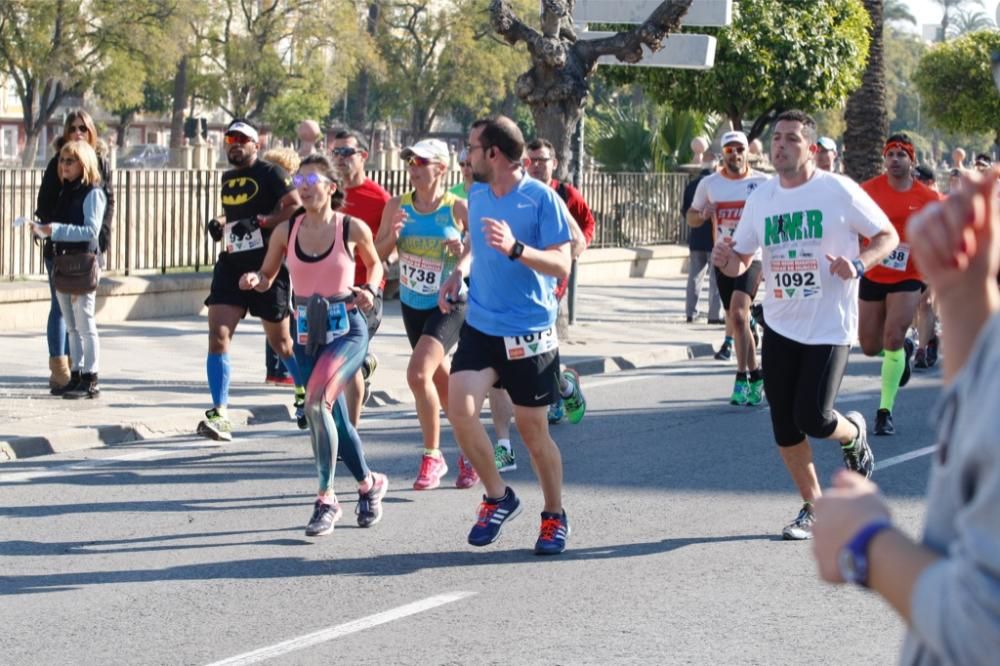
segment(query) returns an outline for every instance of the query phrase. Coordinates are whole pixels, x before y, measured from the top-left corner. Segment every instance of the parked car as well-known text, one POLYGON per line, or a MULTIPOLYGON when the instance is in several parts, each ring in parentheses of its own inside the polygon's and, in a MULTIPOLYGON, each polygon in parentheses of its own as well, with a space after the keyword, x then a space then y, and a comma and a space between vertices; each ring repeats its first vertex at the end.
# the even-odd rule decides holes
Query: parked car
POLYGON ((154 144, 137 144, 128 147, 119 154, 117 161, 118 168, 131 169, 144 169, 163 168, 169 166, 169 149, 165 146, 154 144))

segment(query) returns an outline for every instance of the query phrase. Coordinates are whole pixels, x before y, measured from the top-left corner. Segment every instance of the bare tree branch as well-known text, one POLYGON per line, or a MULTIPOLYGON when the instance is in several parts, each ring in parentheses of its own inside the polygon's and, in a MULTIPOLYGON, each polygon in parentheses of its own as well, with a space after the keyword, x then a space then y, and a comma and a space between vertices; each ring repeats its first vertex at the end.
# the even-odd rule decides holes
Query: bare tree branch
POLYGON ((638 63, 643 57, 642 45, 647 46, 653 53, 661 49, 663 41, 670 32, 677 32, 683 17, 690 7, 692 0, 665 0, 643 23, 631 29, 606 38, 593 40, 583 40, 576 43, 577 52, 585 65, 592 66, 600 56, 614 55, 621 61, 629 63, 638 63))

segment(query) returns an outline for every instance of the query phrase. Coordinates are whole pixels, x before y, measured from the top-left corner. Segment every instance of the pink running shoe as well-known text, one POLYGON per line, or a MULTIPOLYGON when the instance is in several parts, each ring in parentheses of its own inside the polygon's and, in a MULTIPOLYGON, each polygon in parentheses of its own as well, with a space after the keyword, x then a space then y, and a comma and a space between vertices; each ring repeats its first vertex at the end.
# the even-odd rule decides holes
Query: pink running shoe
POLYGON ((429 490, 439 487, 442 477, 448 472, 448 468, 443 456, 436 457, 427 455, 423 455, 418 476, 413 485, 413 490, 429 490))
POLYGON ((468 463, 464 457, 460 455, 458 459, 459 469, 459 473, 455 484, 457 488, 462 489, 470 488, 476 485, 481 479, 471 464, 468 463))

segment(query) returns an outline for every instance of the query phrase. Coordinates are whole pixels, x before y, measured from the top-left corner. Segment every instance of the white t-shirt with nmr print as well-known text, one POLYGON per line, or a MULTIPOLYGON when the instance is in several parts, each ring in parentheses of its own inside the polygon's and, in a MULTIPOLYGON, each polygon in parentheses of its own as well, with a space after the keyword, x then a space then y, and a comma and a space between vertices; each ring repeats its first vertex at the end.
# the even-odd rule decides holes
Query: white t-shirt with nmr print
POLYGON ((764 281, 766 285, 764 305, 766 325, 781 335, 804 344, 821 345, 850 345, 856 340, 858 320, 858 279, 844 280, 830 273, 830 263, 825 256, 856 258, 859 254, 859 236, 870 238, 892 226, 882 209, 855 183, 846 177, 817 170, 807 183, 793 188, 783 188, 776 177, 757 188, 744 207, 741 223, 734 234, 735 250, 741 254, 752 254, 762 249, 764 281))

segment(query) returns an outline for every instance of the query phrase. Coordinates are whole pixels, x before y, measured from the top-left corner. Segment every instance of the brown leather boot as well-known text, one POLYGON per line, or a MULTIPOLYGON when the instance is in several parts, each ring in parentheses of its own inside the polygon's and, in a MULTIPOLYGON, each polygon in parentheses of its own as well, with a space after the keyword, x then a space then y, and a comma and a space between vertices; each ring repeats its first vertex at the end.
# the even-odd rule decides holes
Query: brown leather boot
POLYGON ((49 362, 50 374, 49 383, 50 389, 61 388, 70 382, 70 369, 68 356, 56 356, 50 357, 49 362))

